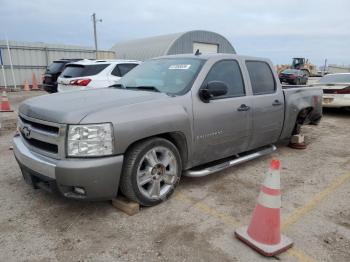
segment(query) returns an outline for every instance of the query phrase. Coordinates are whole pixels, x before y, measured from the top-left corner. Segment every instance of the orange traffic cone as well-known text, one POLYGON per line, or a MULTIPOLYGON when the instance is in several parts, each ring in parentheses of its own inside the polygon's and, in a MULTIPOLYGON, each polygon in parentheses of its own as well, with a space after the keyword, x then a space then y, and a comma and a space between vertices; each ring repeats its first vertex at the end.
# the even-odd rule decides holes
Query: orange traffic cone
POLYGON ((32 77, 32 90, 39 90, 38 85, 35 74, 33 72, 32 77))
POLYGON ((9 103, 7 95, 5 90, 4 92, 3 90, 1 100, 0 112, 13 112, 13 110, 11 110, 10 103, 9 103))
POLYGON ((25 80, 24 83, 24 87, 23 91, 30 91, 29 83, 28 80, 25 80))
POLYGON ((273 256, 285 251, 293 245, 293 242, 288 238, 280 234, 280 210, 281 204, 280 181, 280 161, 276 159, 272 159, 269 171, 266 175, 260 194, 258 198, 258 202, 255 208, 249 227, 245 227, 235 230, 235 236, 243 242, 260 253, 266 256, 273 256))

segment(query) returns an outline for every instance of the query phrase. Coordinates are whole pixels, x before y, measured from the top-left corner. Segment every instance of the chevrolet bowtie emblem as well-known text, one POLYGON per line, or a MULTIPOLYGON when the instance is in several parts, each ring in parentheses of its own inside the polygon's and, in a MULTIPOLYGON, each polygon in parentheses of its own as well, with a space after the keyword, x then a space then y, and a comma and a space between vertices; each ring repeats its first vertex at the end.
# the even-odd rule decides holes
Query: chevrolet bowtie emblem
POLYGON ((31 137, 31 129, 28 127, 26 126, 22 128, 22 134, 28 139, 32 138, 31 137))

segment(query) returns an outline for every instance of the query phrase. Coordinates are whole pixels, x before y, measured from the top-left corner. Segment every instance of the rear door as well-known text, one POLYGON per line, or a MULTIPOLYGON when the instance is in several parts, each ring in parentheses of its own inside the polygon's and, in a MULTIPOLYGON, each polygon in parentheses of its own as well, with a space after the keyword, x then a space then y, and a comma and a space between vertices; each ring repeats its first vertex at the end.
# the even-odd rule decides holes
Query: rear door
POLYGON ((252 101, 252 117, 253 121, 252 134, 248 148, 251 149, 274 143, 278 140, 283 126, 284 114, 284 97, 282 88, 276 81, 276 74, 273 73, 271 64, 266 61, 260 61, 246 60, 245 63, 248 73, 253 94, 251 101, 252 101))
POLYGON ((195 160, 196 164, 204 163, 233 155, 246 150, 250 136, 251 122, 251 106, 250 98, 247 94, 239 62, 233 59, 220 60, 213 64, 202 85, 202 89, 209 81, 222 81, 228 86, 228 94, 211 99, 209 103, 205 103, 198 98, 198 95, 193 98, 194 130, 195 160))

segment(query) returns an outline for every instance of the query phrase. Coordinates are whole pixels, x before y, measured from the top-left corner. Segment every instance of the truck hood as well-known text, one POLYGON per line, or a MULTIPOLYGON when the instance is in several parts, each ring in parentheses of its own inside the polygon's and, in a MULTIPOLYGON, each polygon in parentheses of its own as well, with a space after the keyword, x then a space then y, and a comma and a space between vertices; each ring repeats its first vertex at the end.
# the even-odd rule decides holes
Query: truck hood
POLYGON ((167 94, 145 91, 124 90, 111 88, 104 89, 101 89, 78 91, 59 93, 41 96, 29 99, 22 103, 19 108, 19 113, 34 118, 56 123, 71 124, 77 124, 86 116, 90 113, 94 113, 107 108, 116 108, 158 99, 163 99, 169 96, 165 95, 167 94))

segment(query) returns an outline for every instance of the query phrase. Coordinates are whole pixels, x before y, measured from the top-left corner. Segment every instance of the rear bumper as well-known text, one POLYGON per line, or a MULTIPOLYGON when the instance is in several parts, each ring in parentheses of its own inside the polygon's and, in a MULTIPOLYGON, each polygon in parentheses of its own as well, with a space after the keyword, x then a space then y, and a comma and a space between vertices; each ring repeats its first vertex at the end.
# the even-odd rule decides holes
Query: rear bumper
POLYGON ((281 78, 280 77, 280 82, 283 83, 283 82, 291 84, 295 84, 296 82, 296 80, 295 79, 281 78))
POLYGON ((57 84, 43 84, 43 86, 44 90, 48 92, 49 93, 56 93, 57 91, 57 84))
POLYGON ((120 176, 122 171, 123 159, 122 155, 110 157, 82 159, 70 159, 58 160, 49 158, 30 151, 22 141, 20 135, 13 138, 13 150, 18 163, 21 168, 24 179, 35 188, 39 187, 53 191, 57 190, 59 193, 68 198, 87 200, 106 200, 114 198, 117 194, 118 190, 120 176), (84 188, 86 194, 79 194, 74 191, 74 187, 84 188))
POLYGON ((57 88, 57 92, 61 92, 76 91, 80 91, 89 89, 93 89, 94 87, 89 86, 79 87, 80 86, 66 85, 58 84, 57 88))
POLYGON ((67 85, 58 84, 57 88, 57 92, 61 92, 74 91, 85 90, 80 87, 67 85))
POLYGON ((335 108, 346 107, 350 107, 350 94, 339 94, 331 96, 329 95, 323 95, 323 99, 322 106, 325 107, 331 107, 335 108))

